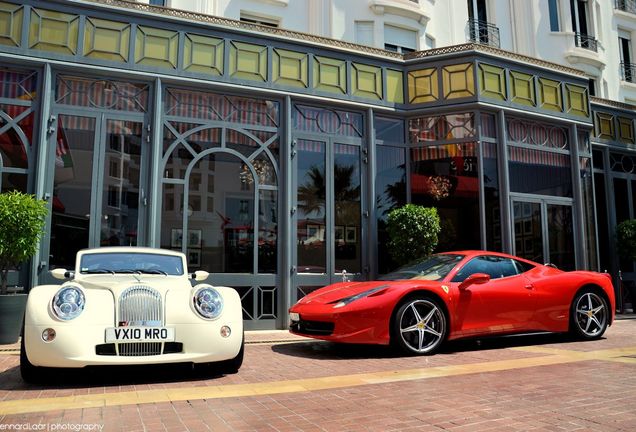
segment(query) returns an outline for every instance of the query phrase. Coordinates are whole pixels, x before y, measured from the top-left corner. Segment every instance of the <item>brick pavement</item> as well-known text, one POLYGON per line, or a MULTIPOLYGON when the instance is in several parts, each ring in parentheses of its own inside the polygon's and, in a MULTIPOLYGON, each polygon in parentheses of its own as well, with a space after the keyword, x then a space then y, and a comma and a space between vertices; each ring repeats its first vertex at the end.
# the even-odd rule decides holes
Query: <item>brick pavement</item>
POLYGON ((9 351, 0 351, 0 430, 17 425, 43 425, 49 430, 70 430, 67 425, 101 425, 104 431, 395 431, 401 430, 462 431, 568 431, 634 431, 636 426, 636 320, 616 321, 600 341, 573 343, 559 334, 450 343, 440 354, 428 357, 403 357, 384 347, 339 345, 304 340, 282 332, 255 333, 248 335, 244 365, 238 374, 219 377, 200 377, 183 368, 163 367, 124 369, 103 369, 90 374, 73 374, 62 384, 39 387, 24 384, 19 377, 18 356, 9 351))

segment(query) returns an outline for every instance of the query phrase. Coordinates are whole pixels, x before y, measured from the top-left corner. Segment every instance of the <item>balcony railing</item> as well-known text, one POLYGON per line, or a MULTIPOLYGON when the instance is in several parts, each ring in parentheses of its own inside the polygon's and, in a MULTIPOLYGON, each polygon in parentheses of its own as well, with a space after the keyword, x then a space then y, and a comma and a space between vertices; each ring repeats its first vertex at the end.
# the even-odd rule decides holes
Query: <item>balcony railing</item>
POLYGON ((598 41, 592 36, 585 34, 579 33, 575 33, 575 42, 576 46, 582 48, 590 50, 598 53, 598 41))
POLYGON ((636 0, 616 0, 615 4, 615 8, 629 13, 636 14, 636 0))
POLYGON ((622 80, 627 82, 634 83, 636 82, 636 64, 630 63, 626 63, 622 62, 621 65, 621 78, 622 80))
POLYGON ((469 35, 470 40, 474 42, 500 48, 500 35, 498 27, 490 23, 482 21, 470 20, 472 21, 468 21, 469 35))

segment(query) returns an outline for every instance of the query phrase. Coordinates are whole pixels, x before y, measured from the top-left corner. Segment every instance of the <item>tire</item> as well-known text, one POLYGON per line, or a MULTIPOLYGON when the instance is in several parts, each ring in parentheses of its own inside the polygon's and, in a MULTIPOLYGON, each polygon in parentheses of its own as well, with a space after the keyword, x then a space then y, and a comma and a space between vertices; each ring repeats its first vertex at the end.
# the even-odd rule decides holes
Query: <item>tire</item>
POLYGON ((436 299, 426 296, 411 298, 404 302, 398 307, 391 325, 392 343, 398 348, 409 355, 429 355, 435 353, 445 340, 448 332, 448 318, 444 309, 436 299))
POLYGON ((20 371, 22 378, 25 382, 35 384, 39 384, 47 382, 48 375, 47 372, 48 368, 34 366, 28 359, 25 346, 25 336, 23 335, 21 340, 20 349, 20 371))
POLYGON ((575 338, 583 340, 591 340, 600 338, 604 333, 608 327, 609 309, 607 302, 596 290, 586 289, 577 294, 572 303, 570 310, 570 332, 575 338))
POLYGON ((241 347, 238 353, 234 358, 227 360, 219 362, 216 365, 219 372, 223 374, 236 374, 242 365, 244 356, 244 333, 243 335, 241 345, 241 347))

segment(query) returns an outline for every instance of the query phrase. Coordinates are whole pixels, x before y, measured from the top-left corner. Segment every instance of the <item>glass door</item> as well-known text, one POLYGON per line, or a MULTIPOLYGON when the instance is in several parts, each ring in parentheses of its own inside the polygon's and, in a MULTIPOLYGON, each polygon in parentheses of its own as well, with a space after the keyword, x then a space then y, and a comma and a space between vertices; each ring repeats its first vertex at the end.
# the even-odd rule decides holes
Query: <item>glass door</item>
POLYGON ((295 261, 293 283, 292 303, 320 287, 346 279, 362 279, 367 257, 363 256, 366 227, 366 218, 362 218, 362 185, 363 171, 360 145, 341 142, 331 139, 299 139, 294 140, 294 183, 293 225, 295 244, 293 254, 295 261))
MULTIPOLYGON (((149 147, 145 140, 143 121, 136 121, 99 114, 92 116, 58 113, 55 132, 51 138, 55 147, 55 160, 52 172, 51 216, 50 243, 43 248, 42 271, 59 267, 73 269, 77 251, 83 248, 105 246, 134 246, 144 244, 146 171, 145 162, 149 147)), ((48 272, 43 271, 40 276, 46 281, 48 272)))
POLYGON ((514 229, 514 254, 527 259, 541 263, 551 263, 564 270, 572 270, 576 268, 572 204, 545 199, 527 199, 513 198, 512 206, 514 229))

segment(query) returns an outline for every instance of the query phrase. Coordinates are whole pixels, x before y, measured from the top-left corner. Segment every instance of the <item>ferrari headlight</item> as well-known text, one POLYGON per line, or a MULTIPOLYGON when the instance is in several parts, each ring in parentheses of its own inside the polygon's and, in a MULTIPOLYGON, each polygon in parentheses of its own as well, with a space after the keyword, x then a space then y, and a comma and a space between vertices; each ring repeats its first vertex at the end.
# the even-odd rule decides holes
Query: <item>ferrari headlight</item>
POLYGON ((219 292, 214 288, 210 286, 206 286, 198 289, 195 294, 193 300, 195 309, 199 314, 202 317, 206 319, 215 319, 221 314, 223 307, 223 299, 219 292))
POLYGON ((52 307, 55 314, 59 319, 67 321, 78 317, 84 309, 85 305, 85 297, 81 289, 77 286, 68 285, 60 289, 53 298, 52 307))
POLYGON ((344 298, 338 301, 333 307, 336 308, 340 308, 345 306, 352 302, 379 292, 385 290, 389 285, 384 285, 360 293, 355 295, 344 298))

